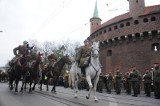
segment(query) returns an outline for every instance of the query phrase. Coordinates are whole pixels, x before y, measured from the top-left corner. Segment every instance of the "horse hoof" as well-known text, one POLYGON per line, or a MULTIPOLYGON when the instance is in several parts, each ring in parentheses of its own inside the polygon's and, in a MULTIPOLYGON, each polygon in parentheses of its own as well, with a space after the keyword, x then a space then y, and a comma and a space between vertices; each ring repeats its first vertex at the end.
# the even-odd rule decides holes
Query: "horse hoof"
POLYGON ((98 100, 94 100, 94 102, 98 103, 98 100))
POLYGON ((77 99, 79 97, 76 96, 73 98, 77 99))
POLYGON ((87 97, 86 95, 86 99, 89 99, 88 95, 87 97))
POLYGON ((29 89, 29 93, 33 92, 31 91, 33 90, 29 89))
POLYGON ((13 89, 11 86, 10 90, 12 91, 13 89))

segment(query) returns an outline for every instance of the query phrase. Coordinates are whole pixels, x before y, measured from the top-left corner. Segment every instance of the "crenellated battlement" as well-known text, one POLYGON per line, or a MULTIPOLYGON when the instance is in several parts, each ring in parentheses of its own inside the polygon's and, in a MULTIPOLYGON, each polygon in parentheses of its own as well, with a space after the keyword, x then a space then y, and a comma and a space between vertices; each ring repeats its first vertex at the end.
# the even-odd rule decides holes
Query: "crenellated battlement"
POLYGON ((152 40, 153 38, 160 39, 160 30, 156 30, 158 31, 150 31, 141 33, 137 33, 133 34, 123 35, 119 37, 114 37, 116 38, 109 39, 102 41, 101 40, 100 47, 101 49, 105 48, 109 46, 109 47, 123 44, 132 43, 136 43, 136 41, 137 41, 152 40))

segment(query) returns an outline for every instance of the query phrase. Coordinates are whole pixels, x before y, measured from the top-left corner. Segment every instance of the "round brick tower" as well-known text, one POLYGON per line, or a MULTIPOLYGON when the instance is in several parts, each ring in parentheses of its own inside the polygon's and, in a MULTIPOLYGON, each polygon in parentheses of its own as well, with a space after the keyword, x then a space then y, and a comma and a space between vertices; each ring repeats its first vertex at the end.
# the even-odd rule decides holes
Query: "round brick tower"
POLYGON ((145 6, 144 0, 129 0, 130 12, 122 14, 118 16, 111 19, 104 23, 99 25, 96 29, 91 31, 91 35, 87 38, 92 40, 93 41, 100 41, 100 59, 102 66, 102 73, 105 74, 109 72, 110 71, 115 72, 117 67, 120 68, 123 73, 127 71, 130 71, 131 66, 136 66, 139 71, 143 74, 145 71, 145 69, 150 69, 153 67, 153 63, 155 62, 159 62, 160 64, 160 5, 157 5, 146 7, 145 6))

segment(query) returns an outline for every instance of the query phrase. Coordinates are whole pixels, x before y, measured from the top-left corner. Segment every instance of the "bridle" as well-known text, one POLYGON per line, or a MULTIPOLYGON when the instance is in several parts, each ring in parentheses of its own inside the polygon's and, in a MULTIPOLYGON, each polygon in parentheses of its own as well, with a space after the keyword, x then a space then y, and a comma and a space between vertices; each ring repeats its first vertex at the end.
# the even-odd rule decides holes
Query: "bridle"
POLYGON ((97 57, 100 56, 93 53, 96 51, 97 51, 99 55, 99 49, 94 49, 92 46, 91 51, 91 56, 93 57, 97 57))

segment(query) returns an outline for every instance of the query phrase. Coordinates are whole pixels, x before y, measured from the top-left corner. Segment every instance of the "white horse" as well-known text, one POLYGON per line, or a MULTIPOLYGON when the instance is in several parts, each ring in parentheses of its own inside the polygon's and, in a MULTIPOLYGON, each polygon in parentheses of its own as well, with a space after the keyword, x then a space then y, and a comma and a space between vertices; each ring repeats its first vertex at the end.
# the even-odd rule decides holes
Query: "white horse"
MULTIPOLYGON (((99 78, 99 76, 101 72, 101 67, 99 59, 99 42, 93 42, 93 45, 91 47, 91 53, 90 62, 88 68, 87 66, 85 70, 86 72, 86 79, 89 85, 89 89, 90 87, 88 95, 86 97, 88 100, 90 97, 90 95, 93 88, 94 94, 94 100, 97 101, 98 101, 97 97, 96 96, 96 91, 97 85, 99 78), (94 82, 94 88, 92 84, 92 83, 92 79, 94 82)), ((70 77, 72 82, 72 86, 74 90, 75 94, 75 98, 77 98, 78 89, 78 85, 77 83, 79 79, 78 74, 81 75, 81 70, 78 66, 77 68, 77 64, 75 61, 71 67, 70 72, 70 77)))

